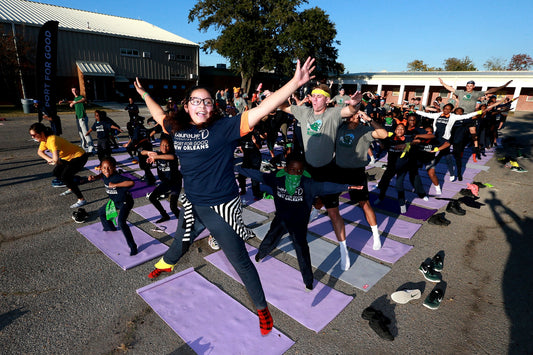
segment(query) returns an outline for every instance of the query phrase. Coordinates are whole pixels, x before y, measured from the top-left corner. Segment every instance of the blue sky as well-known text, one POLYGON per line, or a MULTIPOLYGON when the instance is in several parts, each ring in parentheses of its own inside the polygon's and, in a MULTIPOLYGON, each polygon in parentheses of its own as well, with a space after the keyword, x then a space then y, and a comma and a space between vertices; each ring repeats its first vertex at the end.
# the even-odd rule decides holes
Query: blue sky
MULTIPOLYGON (((405 71, 409 62, 419 59, 430 66, 443 67, 444 60, 451 57, 462 58, 470 56, 478 70, 484 70, 483 64, 490 58, 500 58, 509 61, 513 54, 526 53, 533 57, 533 28, 530 23, 533 12, 533 0, 480 1, 436 0, 389 0, 375 1, 339 0, 333 1, 311 0, 302 9, 316 6, 324 9, 336 26, 337 38, 340 42, 338 60, 344 64, 347 72, 405 71)), ((216 37, 216 32, 198 32, 196 21, 190 24, 186 21, 188 13, 197 0, 159 1, 134 0, 124 1, 98 0, 40 0, 39 2, 118 16, 141 19, 197 43, 216 37)), ((210 55, 201 52, 200 65, 212 65, 228 62, 216 54, 210 55)))

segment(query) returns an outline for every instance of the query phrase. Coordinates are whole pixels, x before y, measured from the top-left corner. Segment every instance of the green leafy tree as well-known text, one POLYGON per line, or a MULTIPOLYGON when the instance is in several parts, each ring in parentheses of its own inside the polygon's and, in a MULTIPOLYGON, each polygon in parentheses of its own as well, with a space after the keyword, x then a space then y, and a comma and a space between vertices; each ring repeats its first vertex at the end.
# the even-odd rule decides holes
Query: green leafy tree
POLYGON ((443 68, 435 67, 430 67, 421 60, 412 60, 414 61, 408 63, 407 66, 408 71, 441 71, 442 69, 443 68))
POLYGON ((502 71, 507 70, 507 65, 505 59, 501 58, 492 57, 485 62, 484 66, 486 70, 491 71, 502 71))
POLYGON ((524 54, 515 54, 517 55, 513 55, 510 61, 508 68, 508 70, 526 71, 530 69, 529 68, 533 66, 533 60, 530 55, 524 54))
POLYGON ((477 69, 471 59, 467 56, 466 55, 463 59, 459 59, 454 57, 449 58, 444 61, 444 69, 447 71, 477 71, 477 69))
POLYGON ((198 20, 198 30, 203 31, 212 28, 220 33, 219 37, 202 42, 202 49, 207 53, 216 52, 229 60, 231 68, 240 73, 243 87, 248 92, 254 75, 263 69, 272 70, 279 74, 290 76, 294 68, 295 58, 304 59, 308 56, 317 57, 315 75, 326 75, 332 72, 342 72, 344 67, 336 62, 338 53, 334 45, 340 43, 334 40, 336 33, 334 25, 323 11, 318 8, 298 12, 297 8, 308 1, 304 0, 261 0, 257 1, 245 0, 200 0, 190 11, 188 17, 189 23, 198 20))

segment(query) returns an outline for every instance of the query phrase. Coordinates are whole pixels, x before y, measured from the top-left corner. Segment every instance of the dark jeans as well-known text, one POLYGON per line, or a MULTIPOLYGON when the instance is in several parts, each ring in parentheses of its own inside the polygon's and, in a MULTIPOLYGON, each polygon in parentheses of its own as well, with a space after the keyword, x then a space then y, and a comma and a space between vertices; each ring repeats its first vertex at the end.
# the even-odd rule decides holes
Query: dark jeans
POLYGON ((53 175, 63 182, 74 193, 78 199, 83 199, 83 195, 80 190, 77 183, 74 182, 74 177, 77 172, 81 171, 87 162, 88 158, 87 152, 83 154, 83 155, 77 158, 72 159, 69 161, 63 160, 59 160, 53 171, 53 175))
POLYGON ((169 191, 171 192, 170 199, 170 209, 178 219, 179 213, 178 203, 179 193, 181 189, 181 178, 179 184, 179 189, 177 185, 171 185, 167 182, 163 182, 156 187, 150 195, 149 200, 159 212, 163 216, 168 215, 168 214, 163 207, 158 198, 162 194, 163 194, 169 191))
POLYGON ((190 244, 181 241, 185 231, 184 226, 184 217, 185 213, 180 213, 177 230, 174 236, 175 239, 163 257, 164 262, 172 265, 176 264, 202 230, 207 228, 216 240, 226 256, 241 279, 257 309, 264 309, 267 305, 265 297, 259 276, 255 267, 250 259, 243 240, 224 219, 208 206, 202 206, 192 205, 195 220, 194 231, 191 236, 190 244))
MULTIPOLYGON (((123 204, 114 206, 119 210, 117 221, 119 226, 123 233, 128 245, 132 249, 138 248, 135 242, 131 231, 127 223, 127 219, 132 208, 134 204, 133 198, 130 193, 126 199, 123 204)), ((117 229, 111 220, 107 220, 106 215, 106 204, 99 209, 98 212, 104 231, 116 231, 117 229)))
POLYGON ((275 215, 270 227, 258 250, 258 254, 261 259, 268 255, 276 248, 284 234, 288 233, 296 253, 299 266, 303 281, 305 285, 313 285, 313 274, 311 264, 311 260, 309 248, 307 240, 307 223, 308 219, 303 222, 302 226, 291 231, 284 222, 281 217, 275 215))

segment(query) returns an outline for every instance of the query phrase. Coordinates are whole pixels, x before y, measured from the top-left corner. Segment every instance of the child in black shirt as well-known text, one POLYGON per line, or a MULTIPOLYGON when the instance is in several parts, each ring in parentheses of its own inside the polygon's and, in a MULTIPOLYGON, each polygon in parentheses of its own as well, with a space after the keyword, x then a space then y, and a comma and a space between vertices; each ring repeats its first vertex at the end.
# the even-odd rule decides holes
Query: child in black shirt
POLYGON ((101 174, 89 176, 89 181, 93 181, 102 178, 105 184, 106 192, 109 196, 110 200, 107 204, 101 207, 98 212, 103 227, 103 231, 116 231, 117 229, 111 220, 117 215, 116 211, 119 211, 117 221, 130 249, 130 256, 136 255, 138 251, 131 231, 127 223, 127 218, 134 204, 133 198, 129 189, 135 185, 133 181, 117 173, 116 168, 116 160, 111 157, 104 157, 101 163, 101 174))

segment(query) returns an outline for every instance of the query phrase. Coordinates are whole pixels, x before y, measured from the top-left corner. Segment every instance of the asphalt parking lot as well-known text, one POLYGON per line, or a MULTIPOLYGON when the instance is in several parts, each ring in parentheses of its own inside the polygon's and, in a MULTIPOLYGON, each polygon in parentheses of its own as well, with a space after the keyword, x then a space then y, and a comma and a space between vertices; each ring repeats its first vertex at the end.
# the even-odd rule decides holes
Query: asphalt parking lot
MULTIPOLYGON (((502 132, 505 145, 487 165, 491 168, 479 173, 475 180, 495 187, 480 189, 480 209, 466 207, 466 216, 446 214, 451 223, 448 227, 424 224, 412 239, 406 242, 415 247, 392 266, 392 270, 366 293, 321 272, 315 272, 315 278, 354 298, 336 318, 318 333, 306 328, 272 306, 275 327, 296 342, 285 354, 433 353, 446 354, 518 354, 533 353, 533 307, 530 300, 533 293, 533 282, 527 275, 533 248, 532 171, 533 114, 518 113, 511 117, 502 132), (441 250, 446 255, 442 274, 445 296, 439 310, 430 310, 422 306, 422 301, 434 286, 426 282, 418 270, 420 263, 441 250), (390 327, 395 339, 392 343, 379 338, 361 317, 362 310, 371 305, 383 311, 392 321, 390 327), (422 289, 422 298, 404 305, 392 302, 389 294, 403 287, 422 289), (520 173, 510 171, 496 158, 517 155, 518 148, 524 157, 516 161, 530 172, 520 173)), ((194 352, 134 291, 152 282, 146 276, 153 268, 152 261, 124 272, 76 231, 79 225, 73 222, 69 206, 75 197, 60 197, 58 189, 51 188, 51 168, 36 154, 37 146, 28 136, 28 128, 36 119, 36 115, 25 115, 0 122, 0 229, 0 354, 105 354, 126 352, 133 354, 190 354, 194 352)), ((197 272, 252 311, 253 304, 242 286, 205 261, 204 256, 212 252, 204 239, 195 243, 188 254, 177 265, 175 273, 193 266, 197 272)), ((100 183, 82 185, 82 190, 88 200, 89 224, 97 220, 96 211, 107 199, 100 183)), ((62 117, 64 137, 74 142, 79 140, 72 116, 65 113, 62 117)), ((169 245, 172 238, 154 234, 140 216, 132 214, 129 221, 169 245)), ((127 112, 115 110, 108 115, 124 127, 127 120, 127 112)), ((295 260, 281 255, 280 259, 297 268, 295 260)), ((384 170, 375 168, 370 172, 378 178, 384 170)), ((150 203, 145 199, 138 199, 135 206, 150 203)), ((259 241, 252 239, 251 244, 258 247, 259 241)))

